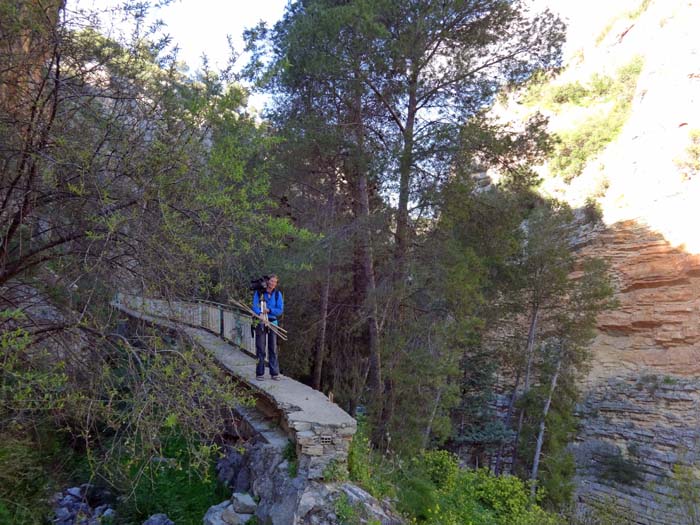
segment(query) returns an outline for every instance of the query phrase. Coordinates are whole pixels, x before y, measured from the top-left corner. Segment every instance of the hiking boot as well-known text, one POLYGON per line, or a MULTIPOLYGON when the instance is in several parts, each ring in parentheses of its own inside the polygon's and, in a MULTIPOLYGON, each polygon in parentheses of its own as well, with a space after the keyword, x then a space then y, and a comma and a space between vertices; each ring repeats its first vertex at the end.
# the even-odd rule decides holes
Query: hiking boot
POLYGON ((272 380, 279 381, 281 380, 281 377, 279 375, 271 376, 272 380))
POLYGON ((256 378, 258 381, 262 381, 264 380, 264 376, 260 375, 258 376, 256 376, 256 378))

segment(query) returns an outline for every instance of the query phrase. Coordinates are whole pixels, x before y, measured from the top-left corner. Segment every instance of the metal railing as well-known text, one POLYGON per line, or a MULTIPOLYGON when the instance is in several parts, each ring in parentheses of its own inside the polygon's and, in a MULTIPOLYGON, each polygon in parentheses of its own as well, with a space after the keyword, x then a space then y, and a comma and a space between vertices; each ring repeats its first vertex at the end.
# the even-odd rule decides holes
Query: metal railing
POLYGON ((205 329, 240 347, 251 354, 255 355, 255 344, 251 333, 252 317, 236 307, 202 300, 194 302, 173 301, 160 299, 147 298, 130 294, 118 293, 115 298, 116 303, 127 308, 149 315, 162 318, 196 327, 205 329))

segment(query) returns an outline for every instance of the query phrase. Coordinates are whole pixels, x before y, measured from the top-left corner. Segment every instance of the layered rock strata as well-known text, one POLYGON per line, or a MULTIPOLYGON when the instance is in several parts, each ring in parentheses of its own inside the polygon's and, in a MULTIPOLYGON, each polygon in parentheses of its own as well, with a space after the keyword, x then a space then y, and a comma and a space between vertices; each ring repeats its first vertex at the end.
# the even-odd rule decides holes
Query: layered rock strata
POLYGON ((700 256, 688 253, 681 247, 674 247, 659 234, 634 221, 624 221, 603 230, 585 232, 580 240, 582 254, 605 257, 609 261, 617 289, 618 307, 598 318, 598 334, 592 346, 593 356, 592 368, 584 386, 585 395, 579 408, 582 424, 574 448, 578 469, 578 501, 588 508, 606 506, 616 507, 636 524, 681 524, 690 522, 692 496, 698 492, 693 479, 700 449, 700 256))

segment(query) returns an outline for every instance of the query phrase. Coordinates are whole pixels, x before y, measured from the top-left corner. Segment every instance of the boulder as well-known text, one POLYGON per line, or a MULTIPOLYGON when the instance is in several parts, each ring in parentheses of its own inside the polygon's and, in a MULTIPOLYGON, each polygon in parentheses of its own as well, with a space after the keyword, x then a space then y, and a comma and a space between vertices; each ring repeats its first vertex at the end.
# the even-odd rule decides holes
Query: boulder
POLYGON ((227 500, 217 505, 210 507, 207 512, 203 519, 203 525, 231 525, 224 520, 222 516, 225 510, 232 506, 231 502, 227 500))
POLYGON ((249 494, 237 493, 232 494, 232 505, 235 512, 245 514, 252 514, 256 511, 257 504, 249 494))
POLYGON ((158 513, 160 514, 155 514, 151 516, 145 521, 144 520, 143 525, 175 525, 173 521, 169 519, 167 515, 162 513, 158 513))

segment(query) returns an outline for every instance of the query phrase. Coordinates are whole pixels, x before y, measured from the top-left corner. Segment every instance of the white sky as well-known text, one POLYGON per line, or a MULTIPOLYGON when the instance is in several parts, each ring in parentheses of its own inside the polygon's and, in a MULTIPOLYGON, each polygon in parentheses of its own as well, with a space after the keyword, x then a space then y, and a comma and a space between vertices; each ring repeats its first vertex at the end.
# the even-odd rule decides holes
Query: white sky
MULTIPOLYGON (((225 66, 229 55, 227 35, 232 37, 236 50, 241 52, 243 48, 242 34, 245 29, 256 25, 260 20, 264 20, 271 26, 282 17, 288 0, 176 0, 169 5, 153 11, 149 20, 161 19, 166 25, 165 32, 171 35, 180 48, 179 58, 187 63, 191 70, 197 70, 201 65, 201 57, 204 52, 214 68, 225 66)), ((121 4, 120 0, 69 0, 69 8, 99 9, 121 4)), ((123 24, 118 20, 104 20, 105 30, 119 30, 123 24)))

